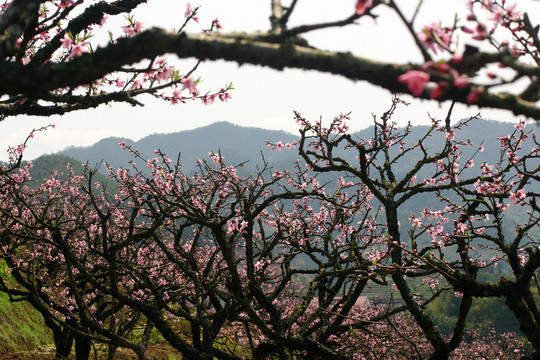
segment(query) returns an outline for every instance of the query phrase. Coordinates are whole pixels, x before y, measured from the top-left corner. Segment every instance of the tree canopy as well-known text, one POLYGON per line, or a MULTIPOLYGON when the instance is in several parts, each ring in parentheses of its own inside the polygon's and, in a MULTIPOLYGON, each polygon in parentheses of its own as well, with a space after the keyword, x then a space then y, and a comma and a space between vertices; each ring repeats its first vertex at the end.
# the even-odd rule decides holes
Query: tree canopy
POLYGON ((351 9, 351 15, 345 19, 290 27, 289 20, 296 8, 297 0, 285 5, 279 0, 270 1, 272 13, 268 26, 254 33, 229 33, 220 31, 221 25, 217 19, 202 33, 187 33, 184 28, 188 22, 197 20, 197 8, 187 7, 184 20, 172 31, 155 28, 145 29, 142 24, 129 16, 130 12, 145 1, 121 0, 113 2, 95 1, 5 1, 0 19, 1 77, 0 92, 3 96, 0 111, 3 116, 25 114, 45 116, 94 107, 116 101, 138 105, 137 96, 146 92, 175 103, 196 95, 208 103, 216 97, 226 98, 227 88, 211 91, 199 91, 190 72, 179 73, 161 57, 171 53, 180 58, 195 58, 201 60, 223 60, 267 66, 275 69, 296 68, 320 71, 368 82, 394 92, 408 92, 419 98, 454 101, 486 107, 504 109, 535 119, 540 119, 538 108, 538 30, 526 14, 507 2, 474 0, 469 1, 466 19, 456 17, 453 24, 417 24, 416 15, 423 4, 420 0, 413 16, 407 17, 395 0, 357 2, 362 5, 351 9), (395 12, 414 41, 424 61, 412 64, 385 63, 347 53, 337 53, 312 47, 301 37, 307 33, 356 24, 364 17, 377 18, 378 9, 386 7, 395 12), (127 15, 127 21, 120 36, 111 36, 111 41, 103 46, 92 45, 92 36, 102 30, 104 19, 121 14, 127 15), (507 93, 507 84, 519 83, 522 90, 507 93), (494 65, 506 68, 510 75, 504 75, 492 69, 494 65))

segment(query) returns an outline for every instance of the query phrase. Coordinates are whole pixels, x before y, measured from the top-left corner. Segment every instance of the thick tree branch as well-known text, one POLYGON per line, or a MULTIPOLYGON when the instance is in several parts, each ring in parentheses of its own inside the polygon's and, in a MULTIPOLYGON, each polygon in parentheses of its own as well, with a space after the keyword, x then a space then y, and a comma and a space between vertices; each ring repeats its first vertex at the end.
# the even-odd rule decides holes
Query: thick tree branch
MULTIPOLYGON (((133 37, 121 39, 116 43, 97 50, 92 54, 86 54, 67 63, 27 66, 11 63, 5 63, 0 66, 0 76, 3 80, 0 86, 0 94, 21 95, 39 98, 39 94, 66 87, 75 87, 89 83, 119 69, 123 66, 168 53, 173 53, 182 58, 194 57, 203 60, 223 60, 266 66, 274 69, 295 68, 320 71, 342 76, 354 81, 362 80, 394 92, 408 92, 407 87, 396 80, 400 75, 417 67, 410 65, 401 65, 379 62, 355 56, 349 53, 330 52, 301 46, 290 43, 282 44, 269 42, 267 37, 242 34, 209 35, 205 34, 186 34, 176 35, 157 29, 151 29, 133 37)), ((482 107, 506 109, 517 115, 523 115, 540 120, 540 109, 534 103, 526 101, 513 94, 485 92, 475 104, 482 107)), ((462 89, 452 88, 440 97, 438 101, 451 100, 462 103, 467 103, 467 96, 472 89, 462 89)), ((504 54, 493 55, 480 53, 473 56, 481 60, 505 61, 504 54)), ((429 87, 419 97, 429 100, 429 87)))
POLYGON ((11 56, 17 51, 16 43, 23 33, 31 29, 33 30, 37 24, 39 7, 43 1, 41 0, 15 0, 6 11, 1 14, 0 19, 0 58, 11 56))
POLYGON ((41 63, 49 59, 56 50, 61 47, 60 39, 62 39, 65 33, 71 32, 74 36, 85 30, 88 26, 100 23, 104 15, 117 15, 123 13, 128 13, 134 9, 139 5, 146 2, 146 0, 119 0, 111 3, 104 0, 89 7, 80 15, 71 21, 64 31, 59 33, 42 49, 32 56, 32 62, 41 63))

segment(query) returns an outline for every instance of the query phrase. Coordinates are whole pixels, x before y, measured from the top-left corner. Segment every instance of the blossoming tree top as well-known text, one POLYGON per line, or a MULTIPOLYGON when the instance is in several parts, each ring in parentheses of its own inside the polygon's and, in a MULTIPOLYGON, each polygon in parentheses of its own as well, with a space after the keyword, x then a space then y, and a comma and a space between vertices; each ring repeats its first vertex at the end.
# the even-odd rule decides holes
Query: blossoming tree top
POLYGON ((175 69, 163 54, 174 54, 180 58, 194 57, 200 60, 224 60, 268 66, 277 69, 289 67, 315 70, 344 76, 352 80, 363 80, 395 92, 407 92, 419 98, 454 101, 507 110, 539 120, 539 45, 538 28, 516 4, 501 0, 469 0, 466 4, 467 16, 448 24, 435 21, 429 24, 418 24, 415 14, 409 18, 402 11, 397 0, 358 0, 349 17, 343 20, 289 27, 290 15, 296 10, 298 1, 292 1, 287 8, 278 0, 271 0, 270 28, 253 33, 216 32, 222 27, 216 19, 203 32, 187 33, 184 28, 189 21, 198 21, 197 9, 188 4, 175 31, 147 28, 130 14, 143 0, 94 1, 30 1, 14 0, 3 2, 0 8, 0 116, 24 114, 45 116, 93 107, 116 100, 140 106, 137 96, 146 93, 176 104, 196 97, 209 104, 216 98, 227 100, 229 87, 212 92, 199 90, 193 69, 175 69), (362 18, 382 16, 378 10, 388 8, 397 14, 422 55, 423 61, 413 64, 383 63, 345 53, 324 51, 310 46, 302 36, 312 31, 355 24, 362 18), (127 17, 121 33, 111 35, 110 43, 99 48, 92 44, 92 36, 107 29, 106 18, 123 15, 127 17), (507 85, 516 83, 522 85, 512 93, 506 93, 507 85), (504 78, 497 67, 506 69, 504 78))

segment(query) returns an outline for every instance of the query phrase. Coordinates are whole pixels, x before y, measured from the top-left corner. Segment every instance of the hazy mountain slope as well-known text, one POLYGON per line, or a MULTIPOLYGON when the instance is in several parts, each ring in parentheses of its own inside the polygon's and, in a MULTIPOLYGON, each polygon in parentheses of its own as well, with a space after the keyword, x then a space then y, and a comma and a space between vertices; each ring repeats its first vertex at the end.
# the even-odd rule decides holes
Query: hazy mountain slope
MULTIPOLYGON (((127 152, 119 147, 118 143, 123 140, 135 149, 139 149, 143 158, 152 158, 154 149, 159 149, 166 153, 168 157, 175 159, 181 153, 181 161, 187 171, 192 170, 196 159, 207 158, 209 151, 220 151, 228 163, 233 164, 247 161, 251 162, 250 167, 254 170, 254 165, 262 163, 261 150, 267 162, 276 167, 289 167, 290 161, 299 157, 294 150, 281 152, 268 150, 264 140, 275 142, 279 141, 290 142, 299 137, 288 132, 238 126, 227 122, 217 122, 211 125, 191 130, 168 134, 156 134, 148 136, 136 142, 131 140, 114 137, 104 139, 91 146, 85 147, 70 147, 58 153, 72 157, 82 162, 88 161, 92 164, 97 164, 104 161, 115 167, 127 166, 129 160, 134 160, 127 152)), ((497 162, 500 154, 500 144, 496 137, 505 136, 514 130, 512 124, 481 119, 473 121, 457 134, 457 138, 465 140, 469 137, 475 146, 462 147, 463 158, 470 157, 482 142, 487 150, 477 155, 478 159, 492 163, 497 162)), ((437 132, 426 141, 425 146, 430 151, 440 151, 444 145, 444 135, 437 132)), ((418 158, 419 153, 412 153, 400 161, 397 169, 399 173, 408 170, 412 162, 418 158)), ((428 126, 418 126, 413 128, 411 135, 407 139, 409 144, 415 143, 428 130, 428 126)), ((353 134, 353 138, 364 139, 370 139, 374 135, 371 127, 353 134)), ((356 155, 351 151, 342 154, 353 163, 356 155)))
MULTIPOLYGON (((56 154, 49 154, 47 155, 43 155, 32 161, 31 175, 32 180, 28 185, 33 186, 40 183, 40 181, 51 176, 52 172, 56 170, 60 174, 59 179, 64 180, 68 179, 69 170, 67 168, 69 164, 75 174, 80 174, 83 170, 82 161, 76 159, 68 156, 56 154)), ((101 173, 97 173, 92 179, 94 183, 97 182, 103 183, 107 189, 115 189, 117 183, 101 173)))
MULTIPOLYGON (((265 140, 274 142, 281 141, 291 141, 297 137, 284 131, 277 131, 237 126, 227 122, 218 122, 211 125, 191 130, 168 134, 156 134, 148 136, 136 142, 128 139, 112 138, 104 139, 89 147, 72 147, 59 152, 61 154, 73 157, 83 161, 88 161, 93 164, 105 161, 115 168, 127 166, 129 160, 133 160, 132 156, 118 146, 119 142, 123 140, 134 149, 139 149, 141 154, 145 158, 152 158, 154 149, 158 149, 167 154, 167 156, 175 160, 180 153, 185 172, 191 172, 194 168, 195 160, 208 157, 209 151, 221 152, 228 163, 234 164, 250 160, 249 168, 255 169, 255 164, 262 164, 261 151, 263 152, 266 160, 275 165, 283 160, 283 152, 271 151, 266 147, 265 140)), ((288 157, 298 157, 294 152, 289 152, 288 157)))

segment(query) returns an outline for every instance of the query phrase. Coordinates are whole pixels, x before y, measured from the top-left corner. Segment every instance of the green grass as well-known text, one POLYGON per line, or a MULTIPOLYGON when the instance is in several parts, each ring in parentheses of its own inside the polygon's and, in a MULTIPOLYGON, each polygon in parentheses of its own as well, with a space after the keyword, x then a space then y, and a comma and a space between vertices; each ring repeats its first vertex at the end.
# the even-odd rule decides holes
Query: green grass
POLYGON ((9 352, 16 352, 33 350, 38 346, 53 343, 52 334, 48 328, 44 325, 41 315, 27 303, 23 302, 11 303, 7 294, 0 292, 0 351, 9 352))

